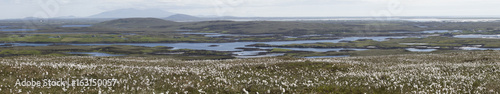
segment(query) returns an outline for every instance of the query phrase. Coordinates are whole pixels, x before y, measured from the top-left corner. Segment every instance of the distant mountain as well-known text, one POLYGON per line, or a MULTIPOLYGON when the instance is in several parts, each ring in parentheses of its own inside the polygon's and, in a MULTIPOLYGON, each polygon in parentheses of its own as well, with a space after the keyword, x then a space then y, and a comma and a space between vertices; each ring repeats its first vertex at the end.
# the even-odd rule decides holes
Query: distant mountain
POLYGON ((170 16, 164 19, 167 19, 165 20, 180 21, 193 21, 200 20, 201 18, 189 15, 183 14, 176 14, 171 16, 170 16))
POLYGON ((55 17, 53 18, 62 19, 73 19, 78 17, 72 16, 58 16, 60 17, 55 17))
POLYGON ((89 18, 126 18, 143 17, 147 17, 162 18, 171 16, 175 14, 176 13, 173 13, 165 11, 158 9, 146 9, 142 10, 138 9, 117 9, 119 10, 108 11, 100 13, 95 15, 89 16, 89 18))
POLYGON ((178 23, 173 21, 169 21, 161 19, 155 18, 126 18, 122 19, 119 19, 102 22, 94 26, 99 27, 124 28, 164 28, 169 27, 175 25, 179 24, 178 23))

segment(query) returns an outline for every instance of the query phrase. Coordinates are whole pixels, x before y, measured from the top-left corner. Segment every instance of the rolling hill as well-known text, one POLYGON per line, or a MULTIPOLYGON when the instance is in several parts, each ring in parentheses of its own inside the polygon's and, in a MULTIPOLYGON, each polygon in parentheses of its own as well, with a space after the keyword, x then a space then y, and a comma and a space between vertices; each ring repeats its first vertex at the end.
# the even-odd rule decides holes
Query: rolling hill
POLYGON ((165 11, 158 9, 143 9, 145 10, 137 9, 117 9, 119 10, 115 10, 103 12, 95 15, 89 16, 89 18, 127 18, 144 17, 148 17, 161 18, 168 17, 172 15, 174 15, 177 13, 173 13, 165 11))
POLYGON ((98 24, 94 25, 97 27, 101 27, 116 28, 162 28, 169 27, 175 25, 179 24, 178 23, 173 21, 169 21, 161 19, 155 18, 125 18, 123 19, 119 19, 102 22, 98 24))
POLYGON ((178 21, 195 21, 202 20, 202 18, 197 17, 189 15, 183 14, 177 14, 170 16, 164 19, 167 19, 165 20, 178 21))

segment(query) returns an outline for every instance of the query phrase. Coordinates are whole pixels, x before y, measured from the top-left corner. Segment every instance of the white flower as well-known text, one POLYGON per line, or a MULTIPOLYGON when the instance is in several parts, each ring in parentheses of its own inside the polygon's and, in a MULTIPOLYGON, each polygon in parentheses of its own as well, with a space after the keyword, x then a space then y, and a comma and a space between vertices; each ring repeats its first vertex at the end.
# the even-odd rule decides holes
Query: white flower
POLYGON ((243 89, 242 89, 245 94, 249 94, 250 93, 246 90, 245 89, 244 87, 243 89))

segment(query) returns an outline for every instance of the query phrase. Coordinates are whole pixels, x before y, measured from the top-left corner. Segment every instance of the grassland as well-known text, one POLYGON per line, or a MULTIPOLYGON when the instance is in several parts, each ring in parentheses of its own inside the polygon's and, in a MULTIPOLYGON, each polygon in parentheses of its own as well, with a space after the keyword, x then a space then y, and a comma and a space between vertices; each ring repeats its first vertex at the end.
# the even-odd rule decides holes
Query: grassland
POLYGON ((447 37, 433 36, 435 37, 417 38, 409 38, 397 39, 393 39, 386 41, 363 40, 352 41, 348 42, 340 43, 332 43, 328 42, 318 43, 296 44, 281 45, 261 44, 255 44, 251 46, 264 47, 284 47, 307 48, 370 48, 371 45, 373 47, 371 48, 384 49, 407 48, 414 48, 419 46, 434 47, 439 47, 439 49, 454 49, 454 47, 459 47, 475 45, 479 45, 486 48, 500 48, 499 39, 484 39, 476 38, 478 39, 464 38, 457 38, 447 37), (409 45, 404 43, 417 43, 409 45))
POLYGON ((145 35, 134 35, 112 34, 41 34, 25 35, 13 34, 0 38, 0 42, 19 42, 42 43, 140 43, 167 42, 171 43, 178 42, 226 42, 232 40, 222 40, 222 38, 215 38, 200 36, 193 35, 187 36, 189 35, 175 34, 167 34, 145 35))
POLYGON ((129 56, 144 57, 154 56, 158 57, 169 58, 176 58, 182 60, 200 60, 223 59, 230 59, 234 58, 231 52, 212 51, 204 50, 178 49, 172 49, 172 47, 165 47, 161 46, 153 47, 133 46, 121 45, 97 46, 82 46, 60 45, 50 46, 28 47, 2 47, 0 50, 0 57, 24 56, 34 55, 47 56, 84 56, 86 55, 70 54, 66 52, 96 52, 114 54, 121 54, 129 56))
POLYGON ((99 57, 77 56, 31 56, 9 57, 0 58, 0 93, 7 93, 134 93, 248 93, 271 94, 280 93, 373 93, 382 94, 421 93, 496 93, 500 92, 499 80, 500 74, 498 67, 500 67, 499 51, 477 51, 475 52, 464 52, 440 54, 396 55, 315 59, 285 58, 230 59, 226 60, 203 60, 185 61, 176 59, 156 57, 99 57), (103 79, 116 78, 120 83, 109 87, 29 87, 15 86, 16 80, 24 78, 37 80, 46 79, 57 79, 62 78, 81 79, 86 78, 103 79))
POLYGON ((395 55, 414 54, 441 54, 445 53, 462 52, 472 52, 474 51, 456 50, 440 50, 429 52, 412 52, 405 49, 369 49, 371 50, 355 51, 343 51, 337 52, 333 51, 325 52, 295 52, 291 51, 285 54, 285 56, 298 57, 317 56, 342 56, 346 55, 351 56, 371 56, 390 55, 395 55))

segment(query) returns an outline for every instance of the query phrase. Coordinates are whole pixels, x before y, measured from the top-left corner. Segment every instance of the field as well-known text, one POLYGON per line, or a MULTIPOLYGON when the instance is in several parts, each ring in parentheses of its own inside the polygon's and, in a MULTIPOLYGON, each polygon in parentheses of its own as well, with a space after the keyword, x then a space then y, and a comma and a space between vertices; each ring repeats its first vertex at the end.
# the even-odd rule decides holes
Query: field
POLYGON ((242 59, 210 60, 180 60, 173 58, 153 57, 100 57, 78 56, 24 56, 4 57, 0 58, 0 93, 7 93, 121 93, 163 93, 167 94, 184 93, 231 93, 271 94, 282 93, 375 93, 380 94, 421 93, 487 93, 494 94, 500 92, 500 69, 500 51, 473 51, 471 52, 459 52, 439 54, 421 54, 351 57, 316 59, 308 59, 283 57, 242 59), (54 86, 50 87, 36 86, 15 86, 19 78, 23 82, 25 77, 29 81, 42 81, 46 79, 56 80, 61 79, 116 79, 116 83, 110 86, 91 86, 87 87, 69 86, 54 86))

